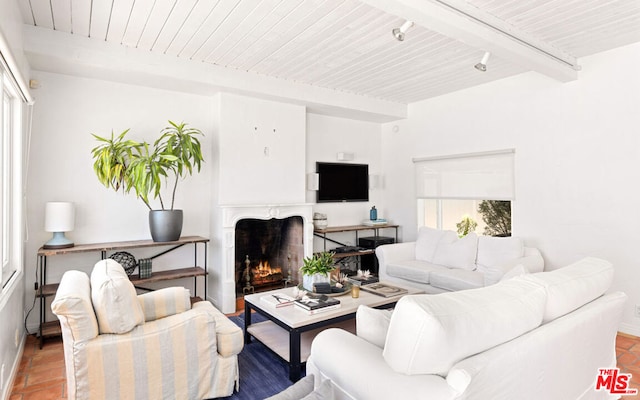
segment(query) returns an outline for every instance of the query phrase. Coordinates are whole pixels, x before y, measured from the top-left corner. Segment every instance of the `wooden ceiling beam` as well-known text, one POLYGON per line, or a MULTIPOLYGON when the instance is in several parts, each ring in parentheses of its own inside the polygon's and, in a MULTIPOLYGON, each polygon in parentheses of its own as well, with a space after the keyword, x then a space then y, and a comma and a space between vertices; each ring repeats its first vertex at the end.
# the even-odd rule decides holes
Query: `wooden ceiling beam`
MULTIPOLYGON (((577 80, 577 73, 580 69, 576 58, 527 33, 520 30, 500 19, 465 2, 457 0, 360 0, 363 2, 386 12, 411 21, 420 26, 460 41, 468 45, 490 53, 503 59, 562 82, 577 80)), ((408 30, 405 41, 411 40, 411 31, 408 30)))

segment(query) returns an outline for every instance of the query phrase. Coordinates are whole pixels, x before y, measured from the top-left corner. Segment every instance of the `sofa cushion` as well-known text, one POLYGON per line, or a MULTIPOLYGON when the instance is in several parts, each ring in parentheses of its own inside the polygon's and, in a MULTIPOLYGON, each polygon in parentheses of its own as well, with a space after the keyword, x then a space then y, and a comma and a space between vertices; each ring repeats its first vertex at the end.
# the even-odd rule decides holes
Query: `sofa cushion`
POLYGON ((546 307, 543 320, 545 323, 567 314, 587 303, 603 295, 612 283, 614 270, 611 262, 592 257, 587 257, 569 265, 553 271, 531 274, 523 278, 542 284, 545 288, 547 293, 546 307))
POLYGON ((330 380, 324 380, 314 391, 309 394, 300 400, 334 400, 335 398, 333 387, 330 380))
POLYGON ((498 266, 513 260, 520 258, 524 256, 524 244, 521 238, 513 237, 500 237, 482 236, 478 238, 477 259, 477 266, 480 271, 487 272, 491 267, 498 266))
POLYGON ((384 346, 390 321, 391 320, 392 310, 386 309, 375 309, 364 305, 360 305, 357 310, 356 317, 356 332, 357 336, 381 348, 381 350, 384 346))
POLYGON ((483 273, 476 271, 472 271, 464 269, 453 268, 431 271, 429 279, 430 285, 432 286, 450 291, 454 291, 478 288, 484 287, 484 280, 483 273))
POLYGON ((546 296, 545 288, 540 284, 520 278, 515 278, 489 287, 434 295, 408 295, 399 300, 392 316, 383 353, 385 361, 396 372, 412 375, 417 374, 436 374, 445 375, 456 362, 524 334, 540 325, 544 312, 546 296))
POLYGON ((416 241, 415 254, 415 258, 422 261, 433 262, 433 258, 436 252, 436 248, 441 240, 448 242, 454 241, 457 237, 457 233, 451 231, 435 229, 424 226, 419 229, 416 241))
POLYGON ((452 239, 448 237, 444 237, 438 244, 433 259, 433 263, 451 268, 460 268, 470 270, 476 269, 476 261, 478 241, 477 236, 473 231, 462 238, 456 236, 452 239))
POLYGON ((415 282, 428 284, 430 272, 436 270, 446 269, 446 267, 435 265, 425 261, 417 260, 406 260, 406 261, 391 263, 387 264, 387 268, 386 272, 390 276, 415 282))
POLYGON ((91 300, 90 283, 88 275, 82 271, 69 270, 64 273, 51 306, 52 311, 61 320, 65 320, 66 324, 62 324, 69 327, 75 341, 80 342, 95 338, 98 334, 98 325, 91 300))
POLYGON ((307 375, 294 384, 290 386, 283 391, 277 394, 267 398, 264 400, 331 400, 335 399, 333 388, 330 380, 324 380, 314 391, 314 382, 315 378, 314 375, 307 375))
POLYGON ((91 274, 91 296, 98 323, 100 334, 111 333, 122 334, 130 331, 138 325, 144 323, 144 314, 133 285, 121 265, 112 259, 105 259, 96 263, 91 274))
POLYGON ((314 386, 314 375, 307 375, 301 379, 281 392, 263 400, 298 400, 308 395, 313 392, 314 386))
POLYGON ((527 268, 523 265, 522 264, 518 264, 505 273, 500 279, 500 281, 503 281, 511 279, 520 276, 526 275, 528 272, 527 268))
POLYGON ((191 300, 190 291, 183 287, 168 287, 142 294, 137 297, 143 311, 145 321, 151 321, 187 311, 191 308, 191 300))

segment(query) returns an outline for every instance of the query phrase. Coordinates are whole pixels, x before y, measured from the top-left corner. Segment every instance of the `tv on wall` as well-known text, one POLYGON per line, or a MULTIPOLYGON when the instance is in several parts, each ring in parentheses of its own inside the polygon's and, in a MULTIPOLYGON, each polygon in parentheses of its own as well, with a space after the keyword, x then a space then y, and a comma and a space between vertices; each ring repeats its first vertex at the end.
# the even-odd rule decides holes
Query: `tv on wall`
POLYGON ((369 192, 368 165, 364 164, 338 163, 316 162, 316 171, 319 176, 319 188, 317 192, 317 202, 365 202, 369 200, 369 192))

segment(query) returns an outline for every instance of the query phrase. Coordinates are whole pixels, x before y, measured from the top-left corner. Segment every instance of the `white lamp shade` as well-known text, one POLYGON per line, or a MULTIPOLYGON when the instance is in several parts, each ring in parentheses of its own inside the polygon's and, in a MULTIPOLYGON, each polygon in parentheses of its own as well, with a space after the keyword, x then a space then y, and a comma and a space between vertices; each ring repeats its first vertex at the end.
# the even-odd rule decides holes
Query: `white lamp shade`
POLYGON ((45 209, 45 231, 50 232, 68 232, 73 230, 74 228, 75 219, 74 204, 70 202, 47 202, 45 209))

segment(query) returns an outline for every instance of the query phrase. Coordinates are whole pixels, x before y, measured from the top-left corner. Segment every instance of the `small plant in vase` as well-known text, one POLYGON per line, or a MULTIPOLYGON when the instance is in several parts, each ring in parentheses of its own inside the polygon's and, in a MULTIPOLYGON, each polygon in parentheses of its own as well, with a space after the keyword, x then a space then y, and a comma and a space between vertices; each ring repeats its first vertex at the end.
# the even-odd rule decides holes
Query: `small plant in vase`
POLYGON ((303 288, 309 291, 313 291, 313 287, 314 283, 330 283, 330 272, 335 269, 335 263, 333 258, 334 254, 333 252, 322 252, 303 259, 303 266, 299 269, 303 275, 303 288))

